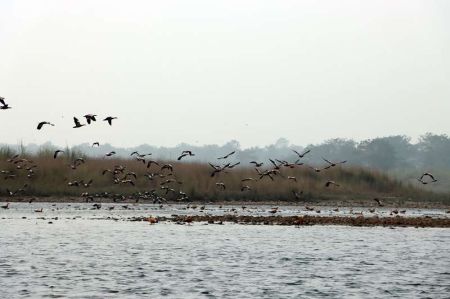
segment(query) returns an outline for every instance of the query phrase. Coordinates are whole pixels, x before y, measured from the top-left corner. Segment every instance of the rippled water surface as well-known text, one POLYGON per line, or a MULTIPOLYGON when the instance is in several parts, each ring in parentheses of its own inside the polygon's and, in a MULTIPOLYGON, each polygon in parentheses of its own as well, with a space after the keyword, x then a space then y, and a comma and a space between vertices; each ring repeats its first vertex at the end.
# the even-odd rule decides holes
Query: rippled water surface
MULTIPOLYGON (((105 213, 130 216, 134 211, 97 211, 78 209, 62 205, 57 209, 36 213, 28 205, 15 205, 8 210, 0 211, 0 298, 144 298, 160 297, 177 298, 407 298, 450 298, 450 229, 380 228, 364 228, 333 226, 295 227, 226 225, 179 225, 168 223, 153 225, 143 222, 115 221, 104 219, 105 213)), ((146 214, 145 209, 136 211, 137 214, 146 214)))

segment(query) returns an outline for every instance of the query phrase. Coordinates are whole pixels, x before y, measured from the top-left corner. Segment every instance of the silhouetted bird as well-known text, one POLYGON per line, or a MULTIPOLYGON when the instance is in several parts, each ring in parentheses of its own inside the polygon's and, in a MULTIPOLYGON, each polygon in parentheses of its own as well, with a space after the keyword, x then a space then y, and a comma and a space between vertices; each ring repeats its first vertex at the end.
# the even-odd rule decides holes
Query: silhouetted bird
POLYGON ((428 172, 424 172, 426 173, 423 173, 419 180, 420 181, 423 183, 425 182, 423 180, 425 177, 429 177, 432 181, 428 183, 433 183, 438 181, 439 180, 435 179, 434 175, 428 172))
POLYGON ((227 168, 231 169, 237 166, 238 165, 240 165, 240 162, 237 162, 231 165, 227 165, 229 166, 227 168))
POLYGON ((108 122, 110 126, 112 125, 112 121, 118 118, 116 117, 112 117, 110 116, 106 118, 103 120, 108 122))
POLYGON ((216 158, 220 160, 221 159, 226 159, 234 154, 235 154, 236 151, 234 151, 222 157, 216 158))
POLYGON ((95 122, 96 120, 97 115, 92 114, 88 114, 83 116, 86 118, 88 124, 91 124, 91 122, 95 122))
POLYGON ((116 152, 114 151, 112 151, 104 155, 107 157, 110 157, 116 154, 116 152))
POLYGON ((256 166, 254 167, 259 167, 263 166, 264 163, 260 162, 262 163, 259 163, 255 161, 251 161, 250 164, 254 164, 256 166))
POLYGON ((5 102, 5 98, 1 97, 0 96, 0 101, 1 107, 0 105, 0 110, 4 110, 11 109, 11 107, 5 102))
POLYGON ((37 130, 41 130, 42 129, 44 125, 48 125, 55 126, 55 125, 49 122, 45 121, 41 122, 40 122, 37 127, 37 130))
POLYGON ((338 162, 333 162, 322 157, 323 160, 329 164, 329 167, 334 167, 338 165, 339 164, 343 164, 347 162, 346 160, 338 162))
POLYGON ((305 155, 311 152, 311 150, 307 150, 300 154, 300 153, 295 150, 292 150, 293 152, 297 154, 299 158, 304 158, 305 155))
POLYGON ((61 150, 57 150, 54 152, 54 156, 53 154, 54 159, 56 159, 58 155, 58 154, 63 153, 65 152, 61 150))
POLYGON ((79 120, 77 120, 79 119, 75 117, 73 118, 75 125, 73 128, 80 128, 84 126, 85 126, 85 124, 81 124, 79 120))
POLYGON ((337 187, 341 186, 340 185, 333 181, 329 181, 327 182, 326 182, 325 186, 327 187, 331 187, 329 186, 333 185, 337 187))
POLYGON ((183 151, 179 157, 176 159, 179 161, 183 158, 187 156, 194 156, 196 155, 191 152, 193 151, 187 150, 185 151, 183 151))

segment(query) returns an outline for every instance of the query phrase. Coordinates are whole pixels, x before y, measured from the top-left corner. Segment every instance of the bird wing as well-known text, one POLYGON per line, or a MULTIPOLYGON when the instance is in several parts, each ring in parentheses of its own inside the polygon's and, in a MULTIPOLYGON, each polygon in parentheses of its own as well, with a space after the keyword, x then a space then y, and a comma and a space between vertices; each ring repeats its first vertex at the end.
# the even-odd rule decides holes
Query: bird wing
POLYGON ((40 122, 37 127, 38 130, 41 130, 44 124, 44 122, 40 122))
POLYGON ((305 151, 302 155, 303 156, 311 152, 311 150, 309 149, 305 151))
POLYGON ((0 103, 4 106, 6 106, 6 104, 3 97, 0 97, 0 103))
POLYGON ((332 162, 322 157, 322 159, 326 162, 330 164, 334 164, 332 162))
POLYGON ((76 126, 80 126, 81 125, 79 121, 75 116, 73 119, 76 126))

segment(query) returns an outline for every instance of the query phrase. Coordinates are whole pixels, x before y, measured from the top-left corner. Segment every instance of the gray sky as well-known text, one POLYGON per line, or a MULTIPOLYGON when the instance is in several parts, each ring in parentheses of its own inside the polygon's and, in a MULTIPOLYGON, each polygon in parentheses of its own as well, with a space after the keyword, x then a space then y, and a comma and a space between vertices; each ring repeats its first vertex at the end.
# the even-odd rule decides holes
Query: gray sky
POLYGON ((337 137, 360 139, 403 133, 415 137, 426 132, 449 134, 450 127, 450 1, 415 0, 347 1, 181 0, 148 1, 84 0, 1 0, 0 5, 0 95, 7 98, 14 110, 0 111, 1 142, 15 143, 19 141, 41 143, 48 141, 61 145, 95 141, 108 142, 118 146, 132 146, 144 143, 169 146, 184 142, 195 144, 223 143, 231 139, 239 140, 243 147, 268 144, 283 136, 296 144, 314 143, 337 137), (87 113, 118 116, 118 120, 111 129, 104 123, 77 130, 71 129, 73 115, 81 116, 87 113), (58 126, 38 132, 35 128, 40 120, 52 121, 58 126))

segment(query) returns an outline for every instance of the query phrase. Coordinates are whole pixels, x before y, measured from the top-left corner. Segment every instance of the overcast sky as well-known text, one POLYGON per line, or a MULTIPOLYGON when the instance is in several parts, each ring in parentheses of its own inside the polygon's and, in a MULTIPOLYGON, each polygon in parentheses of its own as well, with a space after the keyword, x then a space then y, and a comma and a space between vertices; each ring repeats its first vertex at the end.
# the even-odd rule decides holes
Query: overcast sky
POLYGON ((185 142, 198 145, 216 143, 221 144, 232 139, 240 141, 243 147, 271 144, 281 136, 302 145, 337 137, 363 139, 396 134, 406 134, 414 138, 426 132, 450 134, 450 1, 415 0, 393 1, 343 1, 185 0, 143 1, 89 0, 1 0, 0 5, 0 96, 6 97, 13 109, 0 112, 0 142, 13 143, 42 143, 48 141, 61 145, 98 141, 128 147, 145 143, 169 146, 185 142), (72 129, 72 117, 89 113, 118 116, 112 128, 103 123, 80 129, 72 129), (38 132, 35 128, 40 120, 49 120, 57 125, 38 132))

